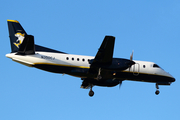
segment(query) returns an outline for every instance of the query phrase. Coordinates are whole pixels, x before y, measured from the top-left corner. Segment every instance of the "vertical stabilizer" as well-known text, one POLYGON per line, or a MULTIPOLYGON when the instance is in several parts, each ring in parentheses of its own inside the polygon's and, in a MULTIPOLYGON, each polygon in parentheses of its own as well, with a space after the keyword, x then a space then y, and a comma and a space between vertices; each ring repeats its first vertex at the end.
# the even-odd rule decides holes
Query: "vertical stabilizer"
POLYGON ((8 24, 9 33, 11 48, 12 52, 11 50, 12 54, 14 52, 18 52, 19 48, 22 43, 24 39, 27 34, 21 25, 17 20, 7 20, 8 24))

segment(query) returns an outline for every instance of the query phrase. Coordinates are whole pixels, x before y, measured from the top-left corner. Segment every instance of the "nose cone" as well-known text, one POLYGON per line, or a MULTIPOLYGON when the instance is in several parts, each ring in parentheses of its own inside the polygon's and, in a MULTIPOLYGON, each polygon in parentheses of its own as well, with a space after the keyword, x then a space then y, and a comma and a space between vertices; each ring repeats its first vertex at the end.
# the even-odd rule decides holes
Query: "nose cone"
POLYGON ((166 74, 168 78, 169 76, 169 81, 171 82, 175 82, 175 78, 170 74, 166 72, 165 71, 165 76, 166 74))
POLYGON ((172 77, 171 80, 173 82, 175 82, 175 78, 172 77))
POLYGON ((167 80, 170 82, 175 82, 175 78, 173 76, 166 72, 165 76, 166 75, 167 76, 167 80))

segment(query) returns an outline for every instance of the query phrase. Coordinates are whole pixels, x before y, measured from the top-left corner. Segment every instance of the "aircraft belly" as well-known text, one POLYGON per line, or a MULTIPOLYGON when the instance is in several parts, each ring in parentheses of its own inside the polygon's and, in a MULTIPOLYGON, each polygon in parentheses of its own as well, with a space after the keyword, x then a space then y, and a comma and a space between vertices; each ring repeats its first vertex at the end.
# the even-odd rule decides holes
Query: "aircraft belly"
POLYGON ((33 65, 33 67, 43 70, 50 72, 57 73, 68 73, 74 68, 70 67, 62 66, 55 65, 45 64, 41 63, 43 64, 37 64, 33 65))
POLYGON ((165 83, 174 82, 174 79, 171 78, 166 76, 163 76, 152 74, 139 73, 137 74, 138 73, 135 74, 131 72, 118 72, 115 77, 118 78, 122 78, 128 80, 137 81, 146 82, 161 83, 165 83))

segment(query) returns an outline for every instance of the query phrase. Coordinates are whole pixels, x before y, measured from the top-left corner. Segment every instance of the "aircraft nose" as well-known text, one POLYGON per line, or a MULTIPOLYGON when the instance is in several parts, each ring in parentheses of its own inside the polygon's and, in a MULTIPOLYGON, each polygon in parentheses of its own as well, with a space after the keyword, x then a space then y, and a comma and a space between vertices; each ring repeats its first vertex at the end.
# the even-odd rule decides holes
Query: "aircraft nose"
POLYGON ((170 82, 175 82, 175 78, 170 74, 167 72, 166 73, 163 69, 164 73, 162 73, 166 76, 167 76, 168 79, 166 79, 170 82))
POLYGON ((174 82, 175 82, 175 78, 171 78, 171 81, 174 82))

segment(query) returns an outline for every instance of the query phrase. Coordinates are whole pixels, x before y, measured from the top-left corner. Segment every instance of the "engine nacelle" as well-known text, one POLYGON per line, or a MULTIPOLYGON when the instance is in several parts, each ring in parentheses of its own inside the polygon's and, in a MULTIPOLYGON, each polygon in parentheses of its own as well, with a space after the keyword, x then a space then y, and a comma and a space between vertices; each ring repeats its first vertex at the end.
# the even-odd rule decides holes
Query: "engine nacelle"
MULTIPOLYGON (((130 67, 134 64, 135 64, 135 62, 127 59, 119 58, 113 58, 112 61, 113 62, 109 65, 102 65, 102 64, 98 66, 98 65, 95 66, 97 66, 100 68, 110 70, 124 70, 130 67)), ((92 64, 93 60, 93 59, 89 61, 89 64, 92 64)))

